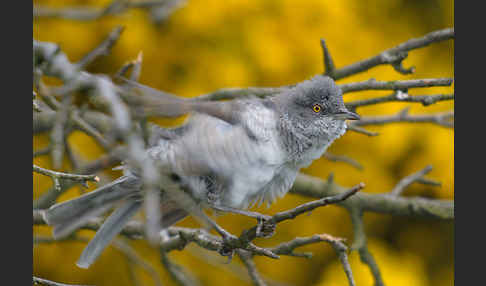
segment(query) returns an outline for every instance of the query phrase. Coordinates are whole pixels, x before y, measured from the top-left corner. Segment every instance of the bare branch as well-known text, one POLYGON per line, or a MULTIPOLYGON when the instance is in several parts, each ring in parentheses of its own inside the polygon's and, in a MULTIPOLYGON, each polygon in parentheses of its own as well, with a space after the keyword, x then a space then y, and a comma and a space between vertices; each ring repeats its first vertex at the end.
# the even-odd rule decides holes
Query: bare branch
POLYGON ((448 29, 439 30, 429 33, 422 37, 411 39, 390 49, 386 50, 375 56, 344 67, 339 69, 334 70, 332 76, 335 80, 339 79, 363 72, 378 65, 391 64, 399 73, 406 74, 414 72, 414 68, 404 69, 401 63, 407 56, 408 51, 424 47, 430 44, 454 38, 454 28, 446 28, 448 29))
POLYGON ((343 162, 348 164, 354 167, 359 170, 361 170, 364 168, 363 167, 360 163, 353 159, 349 157, 341 155, 338 155, 332 154, 326 151, 323 156, 325 158, 331 161, 336 162, 343 162))
POLYGON ((324 74, 329 76, 332 77, 333 77, 335 69, 334 63, 327 46, 324 39, 322 38, 321 37, 320 42, 323 53, 323 60, 325 69, 325 73, 324 74))
POLYGON ((263 286, 267 285, 259 274, 255 264, 253 260, 253 256, 249 252, 242 250, 238 250, 237 252, 241 260, 246 267, 248 271, 250 277, 253 283, 258 286, 263 286))
POLYGON ((356 126, 352 124, 348 124, 347 129, 348 130, 363 134, 371 137, 373 136, 377 136, 380 134, 377 132, 372 132, 358 126, 356 126))
POLYGON ((33 14, 35 18, 42 18, 44 17, 83 21, 89 21, 96 20, 102 17, 119 15, 130 9, 142 9, 151 11, 153 20, 157 23, 167 18, 172 12, 181 7, 186 2, 183 0, 151 0, 137 1, 115 0, 103 8, 81 7, 51 8, 38 5, 34 5, 33 14))
POLYGON ((415 182, 419 182, 420 178, 421 179, 432 170, 432 166, 428 165, 423 169, 406 177, 399 181, 397 185, 390 191, 390 194, 394 196, 398 196, 409 186, 415 182))
MULTIPOLYGON (((359 192, 346 200, 336 204, 347 209, 359 208, 364 211, 388 214, 399 216, 409 216, 423 218, 432 218, 446 220, 450 220, 454 219, 454 201, 446 200, 429 199, 416 197, 395 197, 388 194, 374 194, 375 191, 371 193, 363 192, 359 192)), ((309 197, 319 198, 336 195, 343 192, 348 189, 340 186, 333 182, 329 183, 321 179, 300 173, 297 177, 295 182, 290 191, 292 193, 302 195, 309 197)))
POLYGON ((395 115, 389 116, 363 117, 361 119, 349 124, 349 126, 354 126, 382 125, 392 123, 406 122, 409 123, 433 123, 447 128, 451 128, 455 125, 451 120, 454 116, 454 112, 446 112, 438 113, 427 115, 408 115, 409 106, 395 115))
POLYGON ((384 282, 383 282, 379 268, 374 258, 368 249, 367 245, 367 241, 364 229, 364 224, 362 218, 363 214, 361 210, 357 209, 351 209, 350 214, 353 227, 354 239, 353 245, 351 246, 352 250, 357 250, 360 256, 361 261, 366 264, 369 268, 374 278, 375 282, 374 286, 384 286, 384 282))
POLYGON ((99 57, 108 54, 112 47, 116 42, 119 38, 124 29, 124 26, 118 26, 110 32, 108 36, 100 45, 83 57, 80 61, 76 63, 77 68, 81 70, 83 69, 91 63, 95 61, 99 57))
POLYGON ((355 109, 359 107, 389 102, 420 102, 423 106, 427 106, 441 101, 454 100, 454 94, 448 94, 426 95, 417 95, 409 96, 408 94, 397 91, 387 96, 355 101, 345 103, 346 107, 350 109, 355 109))
POLYGON ((168 272, 175 282, 179 285, 185 286, 196 285, 200 285, 193 278, 188 276, 188 274, 184 271, 180 265, 175 264, 171 261, 170 260, 166 252, 162 250, 160 251, 161 261, 162 263, 165 267, 168 272))
POLYGON ((36 285, 53 286, 84 286, 82 285, 78 285, 61 283, 41 278, 34 276, 33 277, 33 284, 36 285))
POLYGON ((343 243, 343 239, 333 237, 327 234, 322 234, 320 235, 319 235, 322 240, 327 242, 331 244, 334 249, 337 253, 339 257, 341 264, 346 275, 350 286, 355 286, 355 282, 348 259, 347 253, 348 249, 346 245, 343 243))
MULTIPOLYGON (((269 225, 274 225, 281 222, 285 220, 293 219, 299 215, 311 211, 316 208, 328 205, 329 204, 338 203, 346 200, 350 197, 354 195, 360 190, 364 187, 364 183, 360 183, 352 188, 336 195, 322 198, 321 199, 309 202, 296 207, 290 210, 280 212, 274 215, 263 223, 269 225)), ((240 241, 245 242, 249 242, 255 239, 257 236, 258 225, 252 228, 243 232, 239 239, 240 241)))
POLYGON ((387 81, 377 81, 374 79, 370 79, 366 81, 343 84, 339 85, 341 88, 343 93, 347 93, 368 90, 407 90, 411 88, 433 87, 438 86, 450 86, 454 80, 450 78, 438 78, 436 79, 419 79, 409 80, 387 81))
POLYGON ((95 175, 83 175, 73 174, 58 172, 42 168, 35 165, 33 165, 33 171, 43 175, 49 176, 53 180, 55 188, 57 191, 61 191, 60 179, 65 179, 72 180, 84 183, 84 182, 88 181, 92 181, 99 182, 99 177, 95 175))

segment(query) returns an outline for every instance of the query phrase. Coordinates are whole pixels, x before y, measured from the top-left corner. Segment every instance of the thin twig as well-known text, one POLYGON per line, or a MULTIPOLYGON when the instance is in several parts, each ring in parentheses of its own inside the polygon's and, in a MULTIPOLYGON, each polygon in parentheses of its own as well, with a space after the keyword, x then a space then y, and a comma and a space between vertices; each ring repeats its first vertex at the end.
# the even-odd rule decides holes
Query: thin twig
POLYGON ((111 31, 105 40, 98 46, 90 52, 84 56, 81 60, 76 63, 77 68, 81 70, 83 69, 91 63, 95 61, 99 57, 108 54, 112 47, 116 42, 119 38, 124 29, 124 26, 118 26, 111 31))
POLYGON ((403 68, 402 62, 407 56, 408 51, 424 47, 430 44, 454 38, 454 28, 445 28, 447 29, 438 30, 425 35, 423 37, 411 39, 390 49, 386 50, 375 56, 365 60, 360 61, 338 69, 334 70, 332 76, 335 80, 350 76, 362 72, 379 65, 390 64, 399 72, 403 74, 407 74, 414 71, 414 67, 407 69, 403 68))
POLYGON ((408 115, 409 108, 407 107, 395 115, 387 116, 363 117, 359 120, 355 121, 348 125, 354 127, 359 126, 378 125, 382 125, 392 123, 398 123, 402 122, 413 123, 433 123, 439 125, 443 127, 450 128, 454 127, 454 122, 450 120, 454 118, 454 112, 445 112, 432 114, 422 115, 408 115))
MULTIPOLYGON (((33 281, 34 285, 54 286, 84 286, 82 285, 78 285, 61 283, 41 278, 34 276, 33 277, 33 281)), ((86 286, 88 285, 83 285, 86 286)))
POLYGON ((375 282, 374 286, 384 286, 384 283, 382 279, 380 270, 373 256, 369 251, 367 246, 367 242, 366 235, 364 229, 364 224, 362 218, 363 214, 362 210, 357 208, 353 209, 348 209, 350 214, 353 227, 354 239, 353 245, 351 247, 352 250, 357 250, 360 256, 361 261, 366 264, 369 268, 374 278, 375 282))
POLYGON ((359 170, 363 170, 363 166, 360 163, 353 159, 349 157, 342 155, 338 155, 332 154, 326 151, 323 156, 325 158, 331 161, 336 162, 343 162, 348 164, 354 167, 359 170))
POLYGON ((254 285, 261 286, 265 286, 267 285, 259 274, 255 264, 253 260, 253 256, 249 252, 242 250, 238 250, 237 253, 243 263, 246 267, 248 271, 248 273, 254 285))
POLYGON ((374 79, 370 79, 365 81, 360 82, 356 82, 345 84, 339 85, 343 93, 347 93, 368 90, 407 90, 413 88, 433 87, 442 86, 450 86, 454 80, 451 78, 433 78, 431 79, 418 79, 408 80, 386 81, 378 81, 374 79))
POLYGON ((332 78, 335 70, 335 67, 334 62, 331 56, 327 46, 324 39, 321 38, 320 41, 321 46, 323 53, 323 60, 324 64, 325 72, 324 74, 330 76, 332 78))
POLYGON ((349 263, 347 254, 348 250, 347 246, 343 243, 343 239, 341 238, 337 238, 330 236, 332 235, 324 234, 319 235, 321 241, 329 242, 337 253, 344 271, 347 277, 349 285, 352 286, 356 286, 355 282, 350 265, 349 263))
POLYGON ((417 95, 409 96, 408 94, 398 91, 387 96, 368 99, 362 100, 353 101, 345 103, 346 107, 354 110, 359 107, 389 102, 420 102, 423 106, 427 106, 441 101, 454 100, 454 94, 448 94, 426 95, 417 95))
POLYGON ((102 17, 119 15, 130 9, 143 9, 152 11, 152 9, 162 9, 165 11, 158 11, 158 15, 164 13, 163 15, 159 15, 154 19, 156 23, 159 21, 164 19, 177 8, 181 7, 181 2, 186 2, 179 0, 172 1, 162 0, 126 1, 127 0, 115 0, 103 8, 80 7, 52 8, 38 5, 34 5, 33 14, 35 18, 47 17, 52 18, 57 18, 70 20, 87 21, 97 20, 102 17))
POLYGON ((92 181, 99 182, 99 177, 95 175, 86 175, 72 174, 59 172, 46 169, 33 165, 33 171, 43 175, 49 176, 53 180, 55 187, 56 190, 60 191, 61 188, 59 179, 64 179, 76 181, 81 182, 92 181))
POLYGON ((394 196, 398 196, 409 186, 415 182, 421 182, 420 179, 424 179, 423 177, 427 174, 432 170, 432 166, 428 165, 423 169, 408 176, 400 180, 396 186, 390 191, 390 194, 394 196))
POLYGON ((162 263, 174 281, 179 285, 186 286, 193 285, 197 285, 200 283, 198 283, 183 270, 181 266, 178 265, 173 263, 169 258, 167 254, 164 250, 160 250, 161 261, 162 263))

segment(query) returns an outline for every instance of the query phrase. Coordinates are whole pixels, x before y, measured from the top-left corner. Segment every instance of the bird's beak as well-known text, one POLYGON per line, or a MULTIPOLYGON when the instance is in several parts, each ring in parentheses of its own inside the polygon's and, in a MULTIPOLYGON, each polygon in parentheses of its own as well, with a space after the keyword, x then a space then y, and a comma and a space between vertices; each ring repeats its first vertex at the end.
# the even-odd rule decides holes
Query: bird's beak
POLYGON ((358 114, 351 112, 347 110, 342 110, 344 111, 340 111, 332 115, 337 119, 346 120, 359 120, 360 118, 360 116, 358 114))

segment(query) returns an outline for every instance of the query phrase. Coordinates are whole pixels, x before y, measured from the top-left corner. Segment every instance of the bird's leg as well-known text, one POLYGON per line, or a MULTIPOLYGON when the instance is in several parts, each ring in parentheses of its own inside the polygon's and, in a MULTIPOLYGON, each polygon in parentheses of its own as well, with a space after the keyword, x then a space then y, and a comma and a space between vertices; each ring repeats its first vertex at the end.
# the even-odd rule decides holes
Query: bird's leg
POLYGON ((257 220, 257 224, 256 235, 258 237, 263 237, 267 238, 273 236, 276 227, 275 223, 271 222, 271 216, 265 215, 257 212, 247 211, 239 209, 228 207, 216 205, 212 205, 212 208, 218 211, 224 212, 228 212, 242 215, 254 218, 257 220))

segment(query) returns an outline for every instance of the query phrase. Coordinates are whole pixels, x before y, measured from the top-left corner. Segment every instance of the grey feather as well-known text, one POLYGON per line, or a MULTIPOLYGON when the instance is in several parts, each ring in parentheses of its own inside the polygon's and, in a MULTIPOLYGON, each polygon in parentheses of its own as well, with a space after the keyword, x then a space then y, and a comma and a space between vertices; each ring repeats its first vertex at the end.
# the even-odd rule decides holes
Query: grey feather
POLYGON ((76 265, 81 268, 88 268, 98 257, 115 236, 120 232, 126 223, 140 208, 142 204, 141 200, 129 199, 121 206, 114 211, 107 219, 96 233, 96 234, 83 251, 76 265))
POLYGON ((122 176, 114 181, 82 196, 75 199, 53 205, 43 214, 47 224, 54 226, 53 236, 57 238, 65 237, 86 223, 89 219, 103 214, 111 209, 114 203, 138 191, 139 179, 132 177, 122 176))

